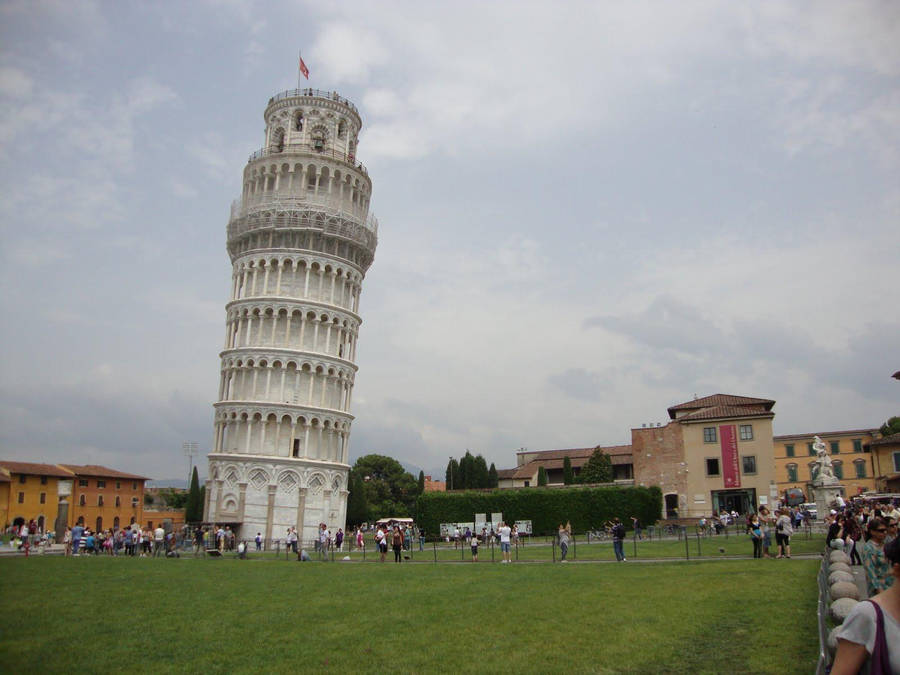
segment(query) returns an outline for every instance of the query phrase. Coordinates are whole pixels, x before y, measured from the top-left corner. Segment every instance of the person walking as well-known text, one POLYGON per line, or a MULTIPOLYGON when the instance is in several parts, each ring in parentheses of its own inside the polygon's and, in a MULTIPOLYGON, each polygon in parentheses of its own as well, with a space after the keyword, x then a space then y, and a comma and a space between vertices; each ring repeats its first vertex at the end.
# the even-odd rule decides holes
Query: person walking
POLYGON ((878 516, 868 519, 867 526, 868 541, 864 544, 861 558, 867 581, 867 589, 869 597, 874 596, 890 587, 895 582, 892 573, 892 566, 888 561, 885 555, 884 545, 887 533, 887 522, 878 516))
POLYGON ((778 553, 776 558, 790 558, 790 538, 793 534, 792 519, 787 508, 782 508, 775 523, 776 535, 776 542, 778 549, 778 553))
POLYGON ((403 538, 399 525, 395 525, 393 529, 392 538, 392 547, 395 558, 395 563, 400 563, 402 560, 403 538))
POLYGON ((756 514, 752 514, 749 519, 747 526, 750 534, 753 545, 753 558, 762 558, 762 532, 758 516, 756 514))
POLYGON ((79 522, 73 527, 71 532, 72 546, 72 552, 73 556, 80 556, 80 550, 81 540, 85 530, 82 524, 79 522))
POLYGON ((571 527, 569 523, 565 526, 560 523, 558 530, 558 539, 561 555, 561 562, 567 562, 566 558, 569 546, 571 527))
POLYGON ((344 537, 344 533, 342 528, 339 528, 335 536, 335 545, 338 552, 341 553, 343 552, 342 549, 344 537))
POLYGON ((382 526, 379 525, 376 531, 375 540, 380 556, 380 562, 384 563, 387 550, 386 534, 382 526))
POLYGON ((500 538, 500 543, 501 551, 503 556, 502 563, 511 563, 510 550, 511 529, 505 522, 501 521, 498 531, 500 538))
POLYGON ((627 562, 624 552, 623 544, 626 534, 624 526, 618 518, 614 518, 612 530, 613 544, 615 555, 618 562, 627 562))
POLYGON ((153 533, 153 557, 159 557, 160 553, 165 554, 164 548, 165 532, 161 526, 158 526, 153 533))
POLYGON ((473 533, 471 539, 471 543, 472 561, 476 563, 478 562, 478 558, 479 536, 473 533))
POLYGON ((770 558, 771 538, 771 525, 774 519, 765 505, 759 507, 759 519, 763 536, 762 541, 763 558, 770 558))
POLYGON ((831 670, 832 675, 848 675, 863 672, 900 673, 900 542, 896 539, 884 546, 885 561, 889 568, 890 582, 885 589, 869 600, 857 603, 843 622, 837 634, 838 647, 831 670))
POLYGON ((855 516, 849 516, 845 521, 844 531, 845 551, 850 557, 850 564, 862 565, 859 548, 862 548, 862 529, 859 522, 855 516))

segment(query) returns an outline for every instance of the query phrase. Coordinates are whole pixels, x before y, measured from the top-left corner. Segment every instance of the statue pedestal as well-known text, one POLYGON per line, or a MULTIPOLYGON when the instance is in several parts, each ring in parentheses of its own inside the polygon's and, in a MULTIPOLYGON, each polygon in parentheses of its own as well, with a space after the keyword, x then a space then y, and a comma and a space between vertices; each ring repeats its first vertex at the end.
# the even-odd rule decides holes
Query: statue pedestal
POLYGON ((814 481, 811 488, 812 496, 812 500, 817 504, 817 517, 820 522, 828 515, 833 507, 832 505, 838 496, 844 497, 845 491, 844 486, 838 483, 830 484, 826 485, 822 484, 818 484, 814 481))

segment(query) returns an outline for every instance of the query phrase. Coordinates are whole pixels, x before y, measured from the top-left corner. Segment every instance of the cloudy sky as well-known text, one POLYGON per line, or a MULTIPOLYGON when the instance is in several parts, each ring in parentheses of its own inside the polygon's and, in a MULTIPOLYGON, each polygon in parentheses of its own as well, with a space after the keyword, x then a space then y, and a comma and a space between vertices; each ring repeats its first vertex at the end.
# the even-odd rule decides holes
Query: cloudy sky
POLYGON ((296 53, 302 47, 313 87, 336 91, 356 102, 365 121, 358 154, 374 180, 373 208, 380 221, 379 248, 364 285, 351 458, 375 451, 442 475, 448 459, 470 449, 502 468, 515 465, 515 450, 629 443, 631 427, 665 420, 667 406, 716 392, 775 398, 777 434, 877 426, 900 409, 900 383, 889 376, 900 368, 900 4, 893 2, 466 3, 90 2, 3 1, 0 13, 0 458, 99 463, 161 479, 187 475, 181 442, 195 439, 208 452, 231 272, 224 230, 247 156, 263 144, 263 110, 270 95, 296 86, 296 53))

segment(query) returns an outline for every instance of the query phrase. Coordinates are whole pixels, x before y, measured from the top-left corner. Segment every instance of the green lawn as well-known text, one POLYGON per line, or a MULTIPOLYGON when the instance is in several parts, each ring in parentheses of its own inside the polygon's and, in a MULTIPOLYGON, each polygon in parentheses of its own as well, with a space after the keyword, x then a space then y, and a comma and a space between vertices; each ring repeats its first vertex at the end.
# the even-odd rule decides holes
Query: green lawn
POLYGON ((6 671, 62 672, 127 670, 198 672, 304 671, 489 672, 811 672, 816 660, 816 560, 767 561, 739 560, 637 564, 404 565, 304 563, 271 560, 75 558, 46 557, 0 559, 0 574, 8 591, 0 622, 0 662, 6 671), (791 640, 773 640, 788 633, 791 640))

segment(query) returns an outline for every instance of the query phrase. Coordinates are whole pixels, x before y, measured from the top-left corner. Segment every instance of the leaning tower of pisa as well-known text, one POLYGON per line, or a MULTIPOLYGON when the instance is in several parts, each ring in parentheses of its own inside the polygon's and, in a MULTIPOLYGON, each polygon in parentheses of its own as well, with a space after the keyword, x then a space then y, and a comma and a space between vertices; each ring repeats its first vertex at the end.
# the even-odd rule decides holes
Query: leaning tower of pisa
POLYGON ((334 528, 345 524, 349 465, 350 409, 356 372, 355 356, 360 324, 359 301, 364 274, 373 261, 377 240, 377 221, 369 212, 372 183, 364 166, 355 159, 361 120, 356 106, 336 93, 300 88, 272 96, 265 110, 265 146, 250 156, 243 172, 242 197, 233 203, 227 229, 227 248, 232 264, 231 298, 226 306, 225 346, 221 354, 221 374, 203 520, 233 526, 241 537, 283 538, 288 527, 295 527, 303 540, 315 537, 319 522, 334 528))

